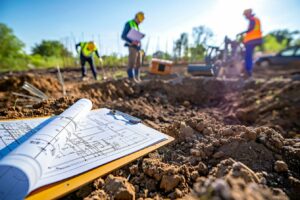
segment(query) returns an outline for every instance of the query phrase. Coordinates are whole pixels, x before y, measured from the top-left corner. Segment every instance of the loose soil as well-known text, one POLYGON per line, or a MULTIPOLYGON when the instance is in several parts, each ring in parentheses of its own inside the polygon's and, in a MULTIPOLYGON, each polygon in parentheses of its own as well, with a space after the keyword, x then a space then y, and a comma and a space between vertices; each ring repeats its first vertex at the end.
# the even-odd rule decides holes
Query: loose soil
POLYGON ((298 199, 300 194, 300 81, 287 74, 269 77, 270 72, 255 74, 254 79, 217 79, 209 77, 190 77, 184 73, 185 69, 177 67, 175 75, 161 77, 147 74, 142 82, 138 84, 125 79, 116 80, 96 81, 90 79, 84 82, 80 80, 79 71, 73 70, 63 70, 67 95, 63 97, 60 83, 57 78, 55 70, 44 70, 2 74, 0 81, 0 119, 18 118, 55 115, 59 114, 80 98, 89 98, 93 103, 93 109, 105 107, 122 111, 141 118, 145 124, 175 138, 174 142, 157 150, 130 164, 90 183, 61 199, 178 199, 298 199), (14 92, 29 94, 22 87, 25 81, 33 85, 42 91, 50 98, 41 102, 24 101, 12 93, 14 92))

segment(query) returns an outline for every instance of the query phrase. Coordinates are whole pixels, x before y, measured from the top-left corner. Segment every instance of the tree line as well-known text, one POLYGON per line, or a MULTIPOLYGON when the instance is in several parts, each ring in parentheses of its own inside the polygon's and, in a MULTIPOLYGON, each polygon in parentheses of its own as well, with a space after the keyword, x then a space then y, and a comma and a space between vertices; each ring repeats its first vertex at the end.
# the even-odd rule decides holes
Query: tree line
MULTIPOLYGON (((34 45, 31 49, 31 53, 27 54, 24 50, 25 45, 20 39, 16 37, 11 28, 1 22, 0 24, 0 71, 12 71, 28 69, 57 67, 55 66, 59 65, 61 67, 74 67, 79 65, 79 61, 77 55, 73 55, 66 47, 64 44, 57 40, 43 40, 39 43, 34 45)), ((118 67, 125 64, 126 57, 120 57, 114 53, 110 55, 103 55, 104 65, 106 67, 118 67)), ((95 59, 97 65, 99 65, 98 59, 95 59)))
MULTIPOLYGON (((23 42, 13 34, 13 30, 3 23, 0 23, 0 71, 19 70, 43 67, 41 68, 54 67, 58 65, 65 67, 78 65, 78 60, 60 41, 52 40, 44 40, 32 47, 32 54, 26 54, 23 50, 25 46, 23 42)), ((150 60, 152 56, 167 59, 171 59, 177 61, 203 61, 209 41, 215 36, 212 30, 204 26, 193 27, 191 36, 186 32, 181 33, 178 39, 174 41, 172 55, 166 52, 159 51, 150 56, 146 56, 150 60)), ((264 43, 258 50, 263 52, 270 53, 277 52, 287 47, 300 44, 299 30, 291 31, 286 29, 272 31, 263 37, 264 43)), ((121 58, 114 54, 103 56, 104 60, 104 66, 109 67, 114 67, 126 64, 126 56, 121 58)))

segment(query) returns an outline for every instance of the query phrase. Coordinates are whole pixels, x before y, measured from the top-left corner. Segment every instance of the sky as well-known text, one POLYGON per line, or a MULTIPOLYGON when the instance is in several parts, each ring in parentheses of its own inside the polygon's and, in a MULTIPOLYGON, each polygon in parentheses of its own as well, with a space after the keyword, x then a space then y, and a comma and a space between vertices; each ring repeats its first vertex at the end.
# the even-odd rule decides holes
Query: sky
POLYGON ((25 43, 25 52, 30 53, 33 46, 39 43, 43 40, 59 40, 70 50, 74 51, 74 44, 80 41, 85 41, 94 40, 100 48, 100 54, 109 54, 115 52, 121 55, 127 54, 127 49, 123 46, 124 42, 120 38, 124 25, 127 21, 133 18, 138 11, 143 11, 145 14, 145 20, 140 26, 141 31, 147 36, 143 39, 143 46, 147 53, 152 53, 158 50, 172 52, 173 44, 183 31, 191 35, 193 27, 203 25, 211 29, 214 34, 213 40, 209 41, 210 45, 220 45, 226 35, 232 38, 238 33, 246 30, 248 23, 242 14, 244 9, 252 8, 256 16, 260 18, 263 32, 265 34, 273 30, 280 29, 300 30, 300 0, 0 0, 0 23, 4 23, 13 29, 14 33, 19 39, 25 43))

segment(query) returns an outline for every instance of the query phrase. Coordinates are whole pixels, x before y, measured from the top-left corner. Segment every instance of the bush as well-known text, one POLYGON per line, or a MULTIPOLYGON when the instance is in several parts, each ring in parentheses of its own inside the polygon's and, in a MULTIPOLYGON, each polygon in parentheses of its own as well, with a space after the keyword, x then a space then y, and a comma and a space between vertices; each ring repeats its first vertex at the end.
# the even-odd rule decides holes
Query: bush
MULTIPOLYGON (((103 62, 103 66, 107 68, 116 67, 121 67, 125 65, 126 65, 127 61, 127 57, 123 57, 119 58, 116 54, 113 54, 109 56, 102 56, 103 62)), ((98 61, 95 63, 98 65, 99 65, 98 61)), ((99 59, 95 59, 97 60, 99 59)))
POLYGON ((72 53, 67 50, 61 42, 54 40, 43 40, 40 44, 36 44, 32 49, 33 54, 38 54, 44 57, 72 57, 72 53))
POLYGON ((55 67, 58 65, 61 67, 74 67, 75 65, 75 59, 72 57, 66 57, 66 58, 50 56, 52 57, 44 57, 38 54, 33 55, 29 56, 30 59, 29 60, 30 66, 32 66, 32 68, 50 68, 55 67))
POLYGON ((19 70, 27 68, 27 55, 21 49, 25 46, 24 45, 13 33, 12 29, 11 29, 4 24, 0 23, 0 70, 3 71, 15 70, 19 70))
POLYGON ((287 41, 286 39, 281 41, 282 42, 278 42, 276 38, 276 37, 273 36, 269 34, 264 37, 263 47, 263 51, 268 52, 266 53, 271 53, 278 52, 283 49, 287 47, 287 41))

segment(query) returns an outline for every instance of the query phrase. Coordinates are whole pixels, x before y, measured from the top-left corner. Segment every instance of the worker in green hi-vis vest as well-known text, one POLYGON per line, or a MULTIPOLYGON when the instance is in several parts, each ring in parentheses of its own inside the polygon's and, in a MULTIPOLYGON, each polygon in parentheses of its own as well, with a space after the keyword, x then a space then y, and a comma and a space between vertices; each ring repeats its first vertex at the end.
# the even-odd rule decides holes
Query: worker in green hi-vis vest
POLYGON ((129 21, 125 24, 121 38, 126 41, 125 46, 128 47, 129 51, 128 60, 128 68, 127 70, 128 78, 139 82, 140 80, 140 70, 142 54, 141 49, 141 43, 138 41, 133 41, 127 37, 128 34, 131 29, 135 29, 135 30, 139 31, 139 24, 142 23, 145 18, 144 13, 142 12, 138 12, 135 16, 135 18, 129 21))
POLYGON ((75 45, 77 46, 75 46, 77 53, 80 46, 80 58, 82 73, 82 79, 83 81, 86 77, 86 74, 85 63, 88 62, 92 71, 93 75, 95 80, 97 80, 97 73, 93 58, 94 52, 98 58, 101 63, 102 61, 102 59, 101 59, 96 46, 94 42, 92 41, 88 41, 90 42, 81 42, 75 45))

